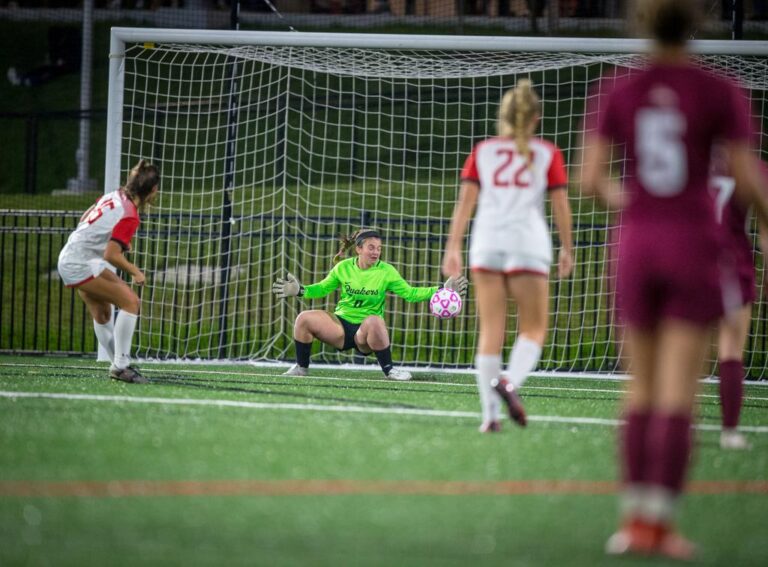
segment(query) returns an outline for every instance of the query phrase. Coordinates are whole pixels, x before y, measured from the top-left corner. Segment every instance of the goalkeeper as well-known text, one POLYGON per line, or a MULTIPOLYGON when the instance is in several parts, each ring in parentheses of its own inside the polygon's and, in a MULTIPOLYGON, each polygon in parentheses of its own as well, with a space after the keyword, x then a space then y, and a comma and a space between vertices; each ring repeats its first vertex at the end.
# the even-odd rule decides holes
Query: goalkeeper
MULTIPOLYGON (((354 348, 363 355, 374 353, 385 375, 392 380, 411 380, 411 373, 393 367, 389 334, 383 318, 386 294, 389 290, 411 303, 429 300, 439 287, 411 287, 393 266, 381 260, 382 242, 380 232, 370 229, 361 229, 352 235, 341 237, 341 246, 334 259, 334 267, 321 282, 303 287, 292 274, 288 273, 285 279, 277 278, 272 291, 280 298, 297 296, 312 299, 324 297, 341 287, 341 297, 333 314, 320 310, 308 310, 300 312, 294 324, 294 337, 296 352, 296 363, 284 374, 291 376, 307 376, 313 340, 317 339, 342 351, 354 348), (354 246, 356 257, 343 259, 354 246)), ((464 275, 447 279, 445 286, 465 295, 468 283, 464 275)))

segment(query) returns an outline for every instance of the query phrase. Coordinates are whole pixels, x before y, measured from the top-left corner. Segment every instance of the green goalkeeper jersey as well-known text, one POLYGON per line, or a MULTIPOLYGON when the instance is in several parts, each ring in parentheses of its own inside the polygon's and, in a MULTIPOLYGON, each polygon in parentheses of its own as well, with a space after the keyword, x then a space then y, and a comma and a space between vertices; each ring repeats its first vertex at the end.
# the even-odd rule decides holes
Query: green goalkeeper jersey
POLYGON ((385 304, 386 292, 390 291, 410 302, 418 302, 430 299, 439 286, 425 287, 411 287, 393 266, 380 260, 368 269, 363 270, 358 266, 356 257, 344 260, 335 265, 327 277, 318 283, 305 286, 303 297, 310 299, 323 297, 341 287, 341 298, 333 312, 338 316, 352 323, 359 324, 368 316, 375 315, 383 317, 385 304))

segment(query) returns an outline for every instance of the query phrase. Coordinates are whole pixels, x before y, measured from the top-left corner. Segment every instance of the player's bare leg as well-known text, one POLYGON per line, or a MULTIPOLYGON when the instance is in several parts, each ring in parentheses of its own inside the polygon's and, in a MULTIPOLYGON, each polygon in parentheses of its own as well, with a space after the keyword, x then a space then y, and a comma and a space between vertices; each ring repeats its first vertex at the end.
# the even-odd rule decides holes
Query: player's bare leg
POLYGON ((482 412, 481 432, 495 432, 500 430, 500 418, 501 400, 493 385, 499 380, 501 369, 501 353, 504 341, 507 312, 507 293, 503 274, 486 272, 473 272, 473 281, 479 318, 478 352, 475 359, 476 377, 482 412))
POLYGON ((373 315, 366 318, 361 324, 355 336, 355 341, 360 351, 364 353, 381 350, 390 347, 390 337, 383 318, 373 315))
POLYGON ((509 296, 514 300, 518 308, 518 335, 511 353, 507 369, 507 378, 515 389, 519 389, 527 378, 529 373, 534 370, 540 358, 548 327, 548 300, 549 288, 547 279, 544 275, 526 274, 508 276, 506 282, 509 296))
POLYGON ((742 433, 738 431, 740 412, 743 401, 743 382, 744 378, 743 353, 749 330, 751 319, 752 306, 750 302, 722 319, 719 326, 718 347, 719 372, 720 376, 719 388, 722 416, 722 430, 720 440, 721 447, 725 449, 747 449, 751 447, 742 433))
MULTIPOLYGON (((120 308, 114 327, 114 353, 113 362, 110 372, 110 377, 118 380, 135 383, 144 383, 148 382, 135 368, 130 367, 130 355, 132 340, 140 310, 141 303, 138 297, 128 285, 110 270, 104 270, 99 276, 79 286, 81 298, 84 294, 92 304, 100 304, 111 303, 120 308)), ((103 318, 103 312, 98 315, 103 318)))
POLYGON ((548 305, 548 285, 546 276, 542 274, 519 274, 506 277, 504 283, 507 294, 518 306, 518 335, 512 349, 506 371, 493 387, 507 406, 511 418, 521 426, 525 426, 527 422, 525 411, 519 397, 518 391, 530 373, 537 365, 541 355, 542 347, 547 331, 548 305))
POLYGON ((403 381, 412 379, 411 373, 402 369, 395 368, 392 361, 390 337, 384 319, 378 316, 372 315, 366 318, 361 324, 355 336, 355 340, 358 350, 365 354, 372 352, 374 353, 381 368, 386 377, 395 380, 403 381))
POLYGON ((312 344, 315 339, 339 349, 343 347, 344 341, 344 330, 340 322, 326 311, 320 310, 309 310, 300 312, 294 324, 294 339, 296 350, 296 363, 283 374, 290 376, 307 376, 312 344))
POLYGON ((94 325, 94 330, 100 345, 108 354, 110 361, 114 362, 114 324, 112 318, 112 303, 110 302, 101 300, 91 295, 85 290, 78 288, 78 294, 86 305, 93 319, 94 325))
POLYGON ((294 326, 294 339, 304 342, 311 342, 316 339, 322 342, 330 345, 338 349, 343 347, 344 339, 344 331, 340 322, 327 312, 322 310, 310 310, 302 311, 297 317, 294 326))

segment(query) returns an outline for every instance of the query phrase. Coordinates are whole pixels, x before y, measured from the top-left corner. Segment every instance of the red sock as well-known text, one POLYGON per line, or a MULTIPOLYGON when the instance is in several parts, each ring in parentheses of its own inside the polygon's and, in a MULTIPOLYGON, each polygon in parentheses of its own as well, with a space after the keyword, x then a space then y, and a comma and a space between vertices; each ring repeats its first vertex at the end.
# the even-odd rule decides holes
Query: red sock
POLYGON ((627 413, 625 425, 621 428, 620 445, 623 466, 622 479, 625 484, 641 484, 647 481, 647 470, 646 452, 648 427, 651 414, 647 411, 631 411, 627 413))
POLYGON ((720 374, 719 391, 721 403, 722 419, 722 424, 723 428, 734 428, 738 426, 740 413, 743 401, 743 384, 744 372, 742 360, 729 360, 719 362, 720 374))
POLYGON ((646 453, 648 458, 646 471, 648 484, 663 487, 675 494, 681 492, 685 479, 692 445, 691 424, 691 418, 689 414, 683 415, 653 413, 648 426, 646 453))

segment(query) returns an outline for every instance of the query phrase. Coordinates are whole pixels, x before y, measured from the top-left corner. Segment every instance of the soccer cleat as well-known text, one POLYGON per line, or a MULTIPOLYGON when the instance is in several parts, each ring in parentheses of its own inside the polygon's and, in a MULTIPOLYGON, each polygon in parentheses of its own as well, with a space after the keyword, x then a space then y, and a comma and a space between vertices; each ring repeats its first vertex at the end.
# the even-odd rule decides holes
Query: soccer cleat
POLYGON ((398 381, 404 381, 411 380, 412 376, 410 372, 396 368, 392 368, 386 376, 390 379, 398 381))
POLYGON ((650 523, 637 519, 631 519, 624 524, 619 531, 610 536, 606 543, 605 548, 606 554, 620 556, 632 554, 637 555, 651 555, 654 551, 656 544, 656 530, 650 523))
POLYGON ((501 423, 496 420, 491 420, 482 423, 479 429, 480 433, 493 433, 501 431, 501 423))
POLYGON ((743 434, 733 429, 729 430, 722 430, 720 437, 720 448, 727 450, 747 450, 751 449, 751 445, 743 434))
POLYGON ((303 377, 308 376, 308 368, 302 367, 297 364, 293 364, 286 372, 282 374, 286 376, 290 376, 303 377))
POLYGON ((149 382, 147 378, 142 375, 137 369, 131 366, 129 366, 123 369, 113 368, 110 369, 110 378, 112 379, 130 383, 144 384, 149 382))
POLYGON ((526 427, 527 421, 525 410, 518 395, 513 386, 509 383, 507 379, 502 377, 492 382, 492 386, 507 406, 510 418, 522 427, 526 427))
POLYGON ((676 532, 671 526, 661 523, 653 523, 634 518, 628 522, 608 539, 605 548, 606 554, 620 556, 627 555, 650 556, 658 556, 680 561, 692 561, 696 556, 696 546, 676 532))
POLYGON ((697 546, 675 531, 667 528, 663 530, 661 538, 656 547, 655 554, 669 559, 680 561, 692 561, 696 559, 697 555, 697 546))
POLYGON ((605 554, 619 556, 628 554, 632 552, 632 542, 631 535, 628 529, 622 528, 610 536, 605 545, 605 554))

